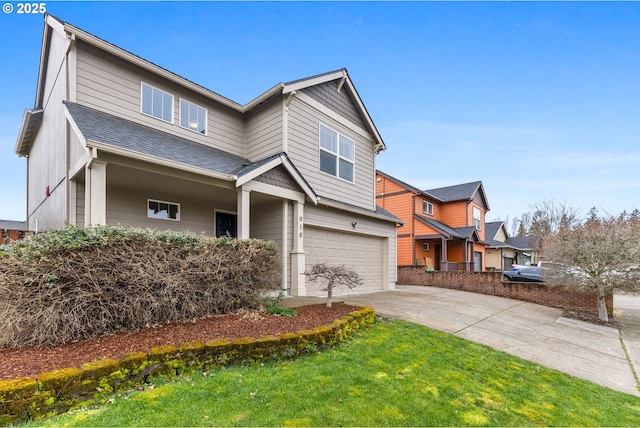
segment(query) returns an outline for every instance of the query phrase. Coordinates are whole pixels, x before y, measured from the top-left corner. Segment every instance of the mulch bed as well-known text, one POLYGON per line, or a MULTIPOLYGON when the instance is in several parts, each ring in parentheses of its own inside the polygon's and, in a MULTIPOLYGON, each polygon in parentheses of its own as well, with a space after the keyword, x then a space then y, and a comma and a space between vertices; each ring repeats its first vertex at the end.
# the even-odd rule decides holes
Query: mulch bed
POLYGON ((115 359, 133 352, 145 352, 156 346, 172 345, 176 346, 196 341, 203 342, 218 339, 230 341, 241 338, 258 338, 266 336, 312 329, 319 326, 329 324, 339 318, 360 308, 335 302, 330 309, 324 304, 306 306, 295 308, 299 315, 292 317, 267 314, 263 312, 242 310, 234 314, 209 317, 193 322, 167 325, 138 332, 122 332, 92 340, 80 341, 53 347, 42 346, 38 347, 10 348, 0 349, 0 380, 28 377, 35 377, 43 373, 62 368, 79 367, 84 363, 106 358, 115 359))

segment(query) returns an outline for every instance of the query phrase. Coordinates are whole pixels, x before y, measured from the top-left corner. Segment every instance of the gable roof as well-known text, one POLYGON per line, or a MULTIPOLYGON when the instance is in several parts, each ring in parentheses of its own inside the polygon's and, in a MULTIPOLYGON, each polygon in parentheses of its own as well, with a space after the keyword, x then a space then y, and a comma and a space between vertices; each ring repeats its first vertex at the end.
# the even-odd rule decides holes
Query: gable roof
POLYGON ((433 195, 429 194, 422 190, 396 178, 380 170, 376 170, 376 174, 378 174, 384 177, 389 180, 394 182, 400 186, 405 188, 411 192, 422 195, 427 196, 440 202, 444 202, 442 200, 433 195))
POLYGON ((27 109, 24 114, 22 127, 14 151, 21 156, 28 154, 32 142, 32 136, 40 125, 42 118, 41 114, 43 90, 44 90, 51 31, 65 32, 71 35, 71 41, 80 40, 175 83, 236 111, 244 114, 278 93, 284 95, 289 94, 294 95, 296 90, 326 82, 331 80, 342 79, 338 90, 345 85, 349 88, 374 140, 376 155, 379 151, 386 150, 386 146, 355 88, 345 68, 330 72, 292 81, 288 83, 279 83, 246 104, 242 105, 162 67, 81 29, 59 18, 47 13, 45 19, 43 40, 37 86, 35 105, 34 109, 27 109))
POLYGON ((86 146, 124 156, 148 161, 229 181, 234 181, 237 187, 280 165, 284 166, 293 179, 313 202, 317 204, 317 195, 283 151, 255 162, 236 155, 121 118, 70 102, 64 102, 67 116, 71 125, 83 139, 86 146))
POLYGON ((504 221, 497 221, 495 222, 489 222, 485 223, 485 240, 487 244, 491 247, 496 248, 509 248, 512 247, 505 242, 496 239, 497 234, 500 229, 504 227, 504 221))
POLYGON ((507 244, 516 249, 521 250, 533 250, 537 249, 540 243, 540 237, 534 236, 526 236, 524 237, 511 237, 507 239, 507 244))
POLYGON ((472 226, 453 228, 440 221, 427 217, 418 214, 414 214, 414 217, 426 225, 439 232, 447 238, 470 239, 480 242, 481 240, 475 227, 472 226))
POLYGON ((463 200, 471 200, 482 184, 480 180, 473 182, 438 188, 434 189, 424 190, 424 192, 434 196, 445 202, 449 202, 463 200))

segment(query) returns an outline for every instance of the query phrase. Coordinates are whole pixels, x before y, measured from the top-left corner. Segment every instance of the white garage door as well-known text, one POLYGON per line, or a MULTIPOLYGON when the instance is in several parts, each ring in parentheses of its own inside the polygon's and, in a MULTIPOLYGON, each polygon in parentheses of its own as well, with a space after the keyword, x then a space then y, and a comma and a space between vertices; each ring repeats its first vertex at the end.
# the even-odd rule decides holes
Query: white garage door
MULTIPOLYGON (((356 288, 353 292, 359 292, 381 290, 383 286, 383 239, 371 236, 347 233, 312 227, 305 227, 304 242, 304 248, 306 253, 306 269, 310 270, 312 264, 324 262, 328 264, 342 264, 355 270, 364 281, 363 285, 356 288)), ((326 292, 320 290, 313 282, 306 280, 307 294, 312 295, 326 295, 326 292)), ((348 288, 334 290, 334 294, 346 293, 348 288)))

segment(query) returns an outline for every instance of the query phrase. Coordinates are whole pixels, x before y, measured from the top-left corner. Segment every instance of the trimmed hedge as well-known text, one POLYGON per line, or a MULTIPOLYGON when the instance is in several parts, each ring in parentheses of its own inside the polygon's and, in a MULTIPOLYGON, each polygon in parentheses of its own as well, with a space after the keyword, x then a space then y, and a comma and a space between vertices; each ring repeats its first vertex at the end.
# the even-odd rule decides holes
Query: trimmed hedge
POLYGON ((138 384, 148 382, 154 377, 161 375, 171 377, 196 371, 242 363, 270 360, 289 359, 335 345, 346 339, 353 333, 374 323, 375 315, 373 308, 365 307, 356 310, 328 325, 296 333, 285 333, 278 336, 269 336, 258 339, 239 339, 232 342, 221 340, 213 340, 206 343, 197 342, 184 344, 180 346, 165 346, 153 348, 147 353, 138 352, 127 355, 119 360, 105 359, 83 364, 81 368, 65 368, 45 373, 35 379, 27 378, 0 381, 0 426, 17 423, 31 419, 39 419, 68 411, 82 403, 100 398, 115 391, 131 388, 138 384))
POLYGON ((77 340, 92 339, 124 329, 136 331, 152 326, 195 319, 216 314, 230 313, 242 308, 257 308, 263 305, 266 296, 280 287, 281 272, 277 246, 274 242, 251 239, 212 238, 187 232, 176 232, 115 226, 84 228, 71 226, 62 229, 37 235, 0 249, 0 346, 56 345, 77 340))

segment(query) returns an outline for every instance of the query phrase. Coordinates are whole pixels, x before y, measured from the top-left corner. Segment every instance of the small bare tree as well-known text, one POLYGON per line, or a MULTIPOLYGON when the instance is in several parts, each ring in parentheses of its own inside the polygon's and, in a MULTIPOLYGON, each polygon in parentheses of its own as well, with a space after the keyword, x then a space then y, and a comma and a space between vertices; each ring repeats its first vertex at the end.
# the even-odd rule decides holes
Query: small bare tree
POLYGON ((550 283, 572 290, 596 292, 598 297, 598 315, 600 320, 608 321, 605 299, 607 294, 616 291, 640 292, 640 220, 617 218, 595 219, 572 229, 565 229, 545 237, 543 245, 543 255, 545 259, 556 263, 547 276, 550 283))
POLYGON ((331 302, 333 291, 336 287, 347 286, 350 290, 363 283, 363 281, 356 272, 343 265, 328 265, 324 263, 319 263, 314 265, 313 265, 310 272, 305 272, 305 275, 308 276, 311 281, 320 284, 322 290, 327 291, 327 307, 331 307, 331 302))

